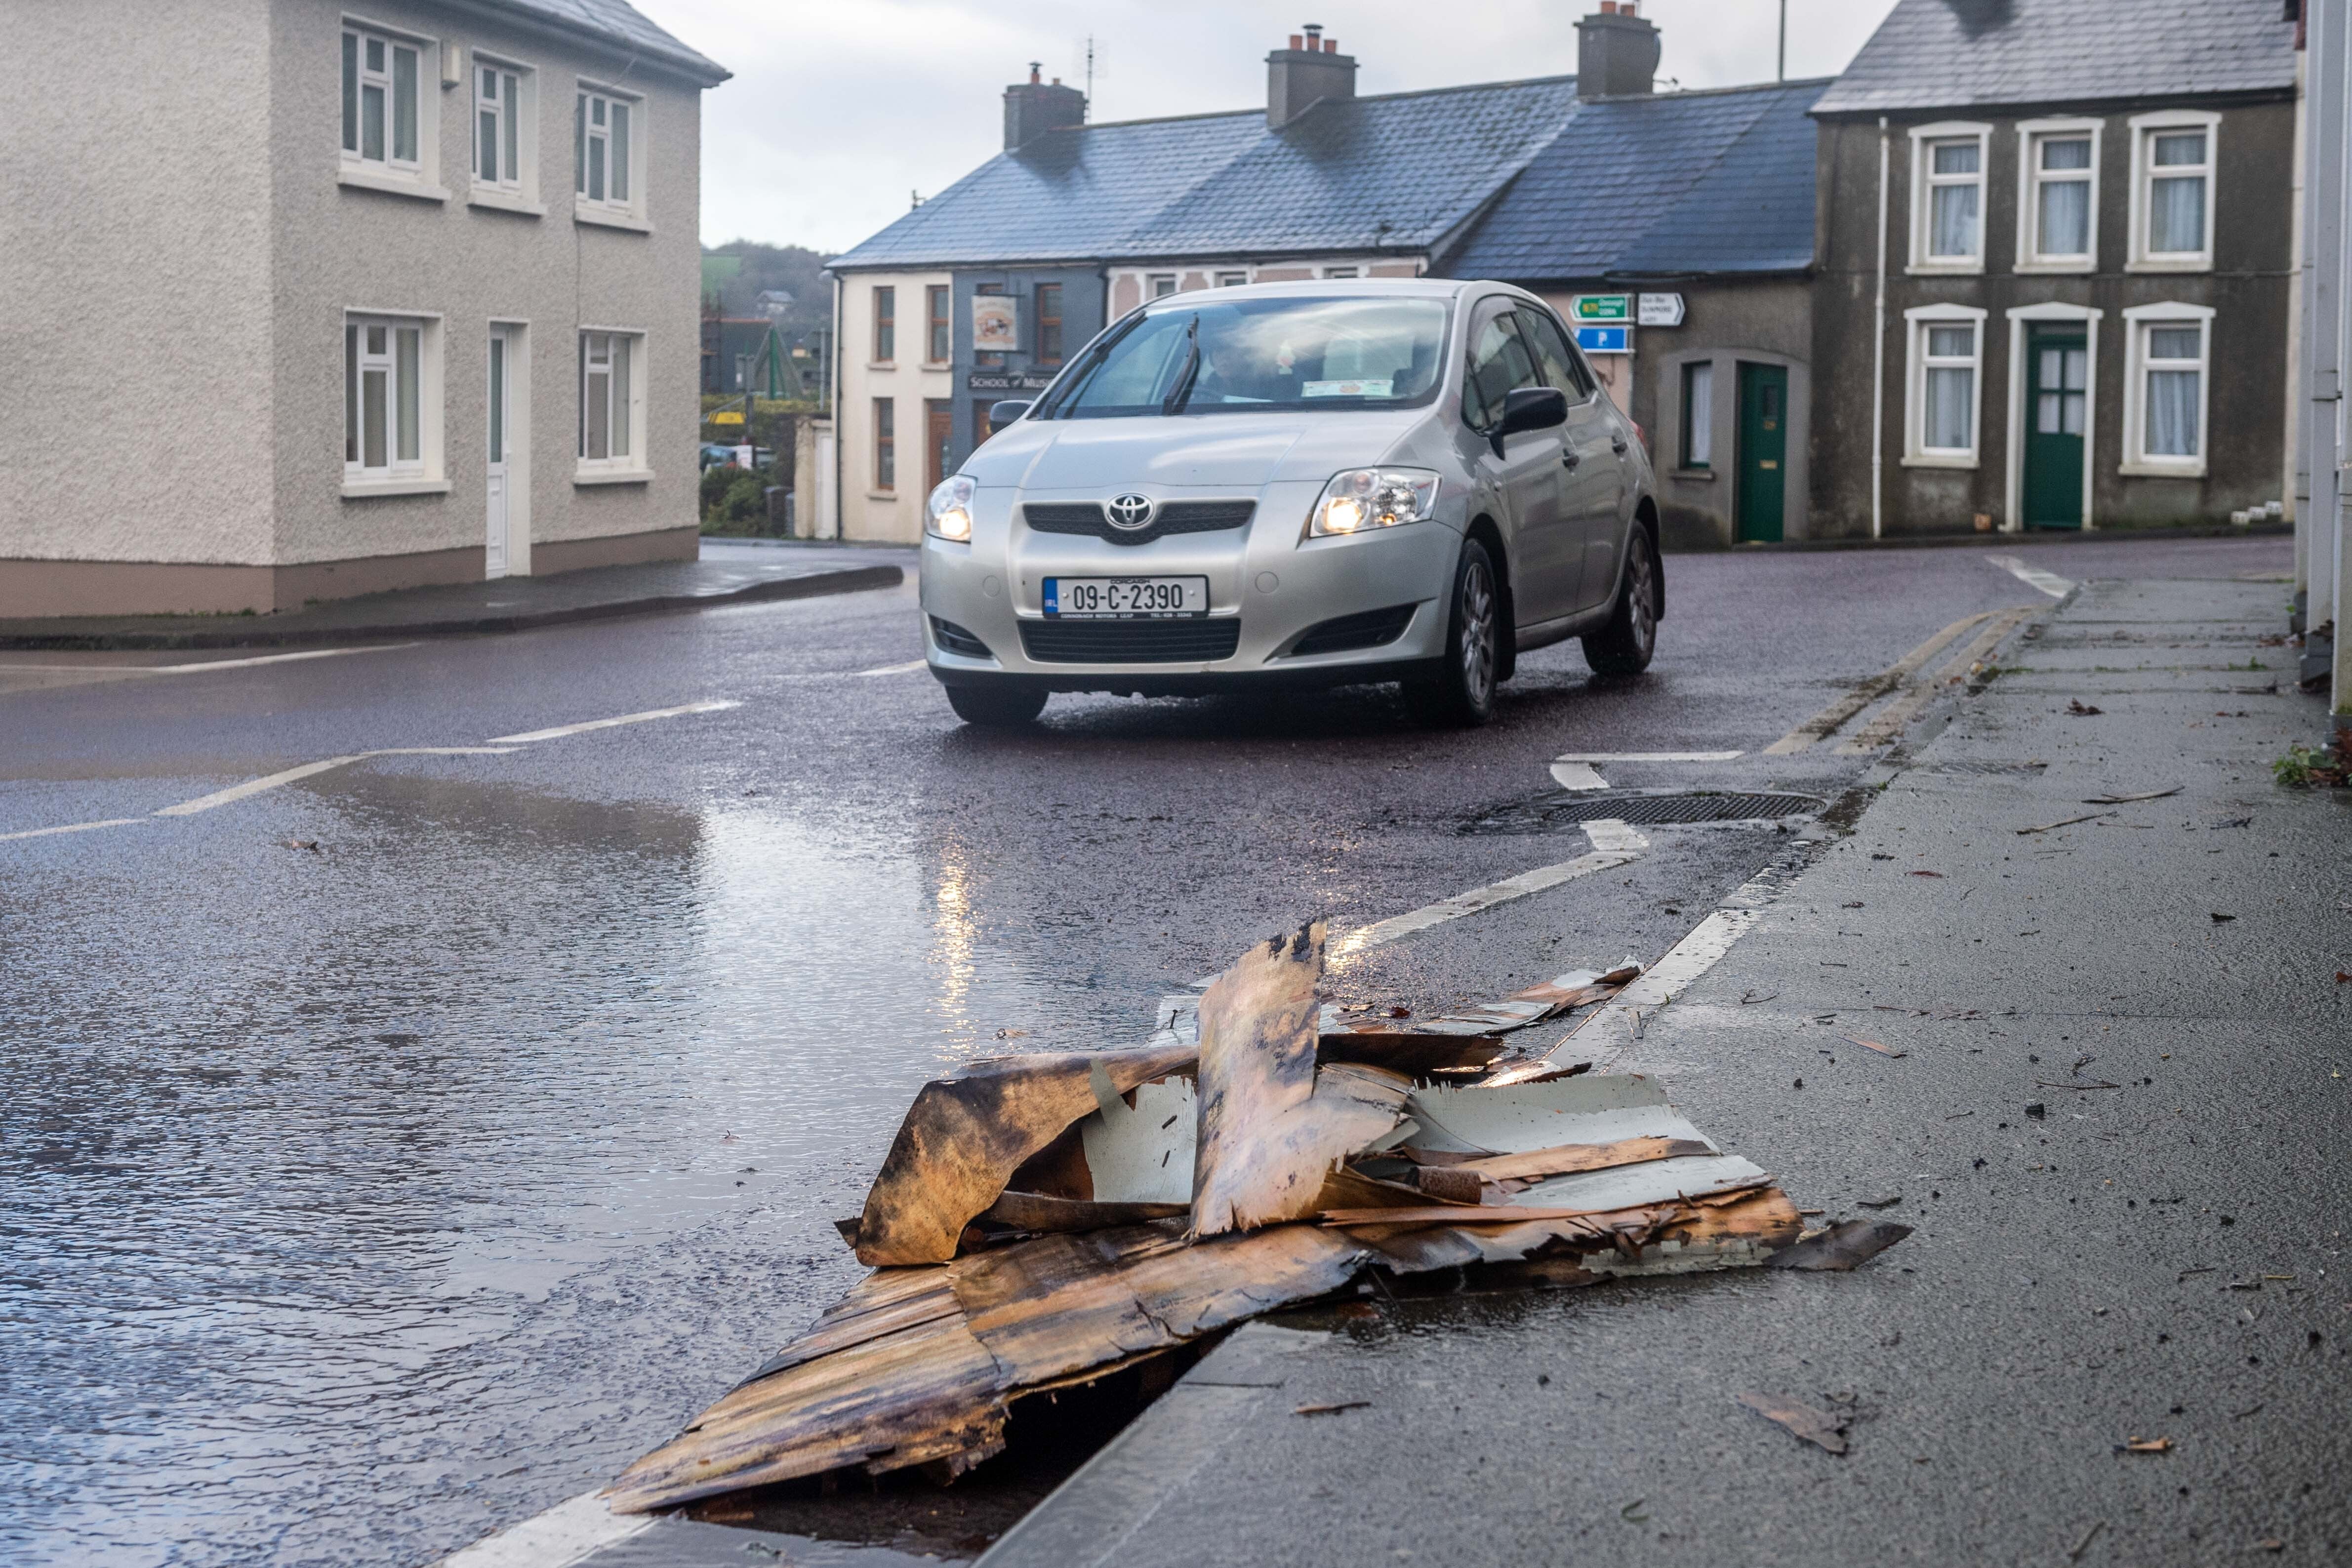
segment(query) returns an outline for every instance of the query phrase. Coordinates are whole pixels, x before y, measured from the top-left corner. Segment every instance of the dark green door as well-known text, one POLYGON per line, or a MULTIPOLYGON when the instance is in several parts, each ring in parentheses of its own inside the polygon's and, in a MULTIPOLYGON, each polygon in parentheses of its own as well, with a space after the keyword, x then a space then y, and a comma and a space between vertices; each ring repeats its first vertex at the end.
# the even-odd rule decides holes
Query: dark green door
POLYGON ((2027 423, 2021 489, 2024 524, 2045 528, 2081 528, 2084 517, 2084 446, 2088 360, 2084 333, 2075 328, 2031 328, 2027 347, 2027 423))
POLYGON ((1784 367, 1741 362, 1738 366, 1738 440, 1735 499, 1738 536, 1741 541, 1780 541, 1783 536, 1788 375, 1784 367))

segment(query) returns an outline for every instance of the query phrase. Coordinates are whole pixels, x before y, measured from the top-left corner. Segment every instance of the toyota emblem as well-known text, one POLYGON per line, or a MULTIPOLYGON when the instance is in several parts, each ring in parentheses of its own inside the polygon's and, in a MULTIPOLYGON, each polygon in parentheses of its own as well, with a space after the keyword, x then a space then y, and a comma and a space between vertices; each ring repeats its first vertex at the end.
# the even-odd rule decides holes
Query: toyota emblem
POLYGON ((1129 493, 1119 496, 1111 500, 1106 507, 1108 519, 1111 526, 1123 531, 1139 531, 1150 526, 1155 515, 1155 504, 1148 497, 1139 494, 1129 493))

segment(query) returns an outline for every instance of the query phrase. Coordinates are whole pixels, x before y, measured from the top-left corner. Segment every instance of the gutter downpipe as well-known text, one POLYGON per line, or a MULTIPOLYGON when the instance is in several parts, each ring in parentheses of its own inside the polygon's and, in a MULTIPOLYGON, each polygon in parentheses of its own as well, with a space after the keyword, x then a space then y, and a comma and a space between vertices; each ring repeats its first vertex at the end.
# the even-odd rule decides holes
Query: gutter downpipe
POLYGON ((843 340, 841 331, 845 279, 836 274, 834 278, 833 329, 826 399, 833 426, 835 482, 830 534, 815 536, 839 540, 844 537, 845 459, 845 418, 842 408, 843 340))
POLYGON ((1874 309, 1873 435, 1871 461, 1872 490, 1871 536, 1874 540, 1883 538, 1883 490, 1886 302, 1887 229, 1889 201, 1889 136, 1887 117, 1879 117, 1879 179, 1878 183, 1876 283, 1874 309))

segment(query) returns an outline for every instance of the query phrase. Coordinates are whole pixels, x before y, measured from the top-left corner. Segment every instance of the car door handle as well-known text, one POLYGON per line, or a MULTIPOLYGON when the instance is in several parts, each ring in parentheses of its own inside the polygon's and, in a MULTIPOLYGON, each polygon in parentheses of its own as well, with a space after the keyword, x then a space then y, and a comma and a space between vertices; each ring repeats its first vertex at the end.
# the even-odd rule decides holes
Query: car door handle
POLYGON ((1612 448, 1615 454, 1622 455, 1627 452, 1629 444, 1622 434, 1612 434, 1612 448))

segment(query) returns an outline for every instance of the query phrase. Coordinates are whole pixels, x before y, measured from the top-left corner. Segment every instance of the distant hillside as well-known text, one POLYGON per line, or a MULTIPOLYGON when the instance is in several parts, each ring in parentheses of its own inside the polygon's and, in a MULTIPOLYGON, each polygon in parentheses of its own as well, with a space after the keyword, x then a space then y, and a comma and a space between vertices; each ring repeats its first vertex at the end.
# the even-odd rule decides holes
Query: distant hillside
POLYGON ((787 343, 804 339, 814 347, 815 332, 829 326, 831 312, 831 284, 820 275, 830 255, 797 246, 780 246, 739 240, 704 248, 705 294, 717 293, 723 315, 739 318, 757 314, 753 301, 762 290, 779 290, 793 295, 794 303, 781 323, 787 343), (716 258, 735 258, 740 266, 711 265, 716 258))

